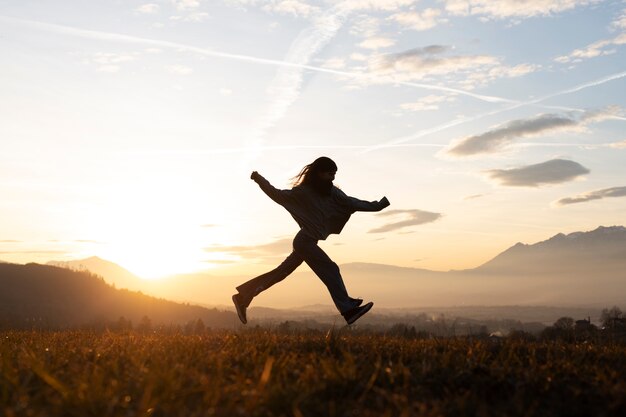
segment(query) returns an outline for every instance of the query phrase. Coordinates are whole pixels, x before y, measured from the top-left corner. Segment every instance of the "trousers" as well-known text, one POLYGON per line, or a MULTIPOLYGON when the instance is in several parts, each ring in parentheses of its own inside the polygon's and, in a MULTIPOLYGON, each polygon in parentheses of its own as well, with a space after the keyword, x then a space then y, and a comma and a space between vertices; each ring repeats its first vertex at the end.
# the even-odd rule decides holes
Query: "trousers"
POLYGON ((304 262, 310 267, 326 286, 336 307, 342 313, 354 308, 354 303, 348 295, 339 268, 318 245, 318 241, 308 236, 301 230, 293 239, 293 251, 277 268, 254 278, 237 287, 238 292, 243 295, 245 299, 251 301, 254 297, 287 277, 304 262))

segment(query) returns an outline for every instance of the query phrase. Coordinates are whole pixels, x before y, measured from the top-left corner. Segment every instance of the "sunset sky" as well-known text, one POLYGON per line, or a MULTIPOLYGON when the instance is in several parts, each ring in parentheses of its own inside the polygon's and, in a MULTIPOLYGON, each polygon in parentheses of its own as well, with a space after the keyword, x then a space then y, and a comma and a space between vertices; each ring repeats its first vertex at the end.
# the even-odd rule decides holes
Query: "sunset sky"
POLYGON ((439 270, 474 268, 517 242, 534 243, 560 232, 589 231, 599 226, 623 225, 626 211, 626 1, 566 0, 433 0, 264 0, 58 1, 0 0, 0 260, 20 263, 78 259, 96 255, 116 263, 145 278, 203 270, 226 274, 258 274, 281 262, 298 227, 286 211, 266 197, 248 175, 256 169, 278 188, 287 188, 300 168, 322 154, 334 159, 339 167, 335 183, 348 194, 369 201, 387 196, 392 206, 380 213, 356 213, 342 233, 320 244, 337 263, 370 262, 439 270))

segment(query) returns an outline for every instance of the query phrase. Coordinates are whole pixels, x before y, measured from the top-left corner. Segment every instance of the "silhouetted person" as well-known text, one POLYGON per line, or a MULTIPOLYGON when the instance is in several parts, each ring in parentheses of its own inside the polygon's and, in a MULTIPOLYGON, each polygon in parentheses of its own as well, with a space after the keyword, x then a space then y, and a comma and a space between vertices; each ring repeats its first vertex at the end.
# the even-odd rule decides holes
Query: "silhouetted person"
POLYGON ((380 211, 390 204, 385 196, 379 201, 369 202, 350 197, 332 184, 338 167, 330 158, 320 157, 310 164, 305 166, 295 178, 294 187, 289 190, 278 190, 255 170, 250 176, 270 198, 285 208, 297 222, 301 229, 293 239, 293 252, 274 270, 252 279, 237 287, 238 293, 232 296, 240 321, 247 323, 246 310, 255 296, 285 278, 304 262, 311 268, 327 287, 336 307, 350 325, 372 308, 373 301, 361 306, 362 300, 349 297, 338 267, 317 244, 319 240, 324 240, 331 234, 339 234, 353 213, 357 211, 380 211))

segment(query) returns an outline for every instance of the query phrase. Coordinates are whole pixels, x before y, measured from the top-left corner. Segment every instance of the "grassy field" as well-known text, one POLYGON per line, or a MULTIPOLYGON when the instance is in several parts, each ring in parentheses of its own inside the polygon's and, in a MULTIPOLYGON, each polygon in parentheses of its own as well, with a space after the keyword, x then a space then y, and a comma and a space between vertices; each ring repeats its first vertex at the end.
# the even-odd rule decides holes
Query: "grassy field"
POLYGON ((528 342, 512 340, 431 339, 423 340, 345 332, 290 334, 261 330, 249 330, 240 332, 210 331, 200 335, 73 332, 0 332, 0 415, 10 416, 290 416, 626 416, 626 347, 622 345, 581 344, 554 342, 528 342))

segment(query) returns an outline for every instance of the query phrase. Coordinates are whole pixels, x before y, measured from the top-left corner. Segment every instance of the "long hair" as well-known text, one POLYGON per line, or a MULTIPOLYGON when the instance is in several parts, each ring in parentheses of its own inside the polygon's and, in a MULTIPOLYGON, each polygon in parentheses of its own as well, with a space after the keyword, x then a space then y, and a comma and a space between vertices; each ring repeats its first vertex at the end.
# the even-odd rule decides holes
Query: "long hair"
POLYGON ((334 161, 327 157, 323 156, 318 158, 310 164, 307 165, 302 168, 298 175, 292 178, 293 181, 292 186, 306 185, 311 187, 322 194, 330 194, 332 186, 332 181, 328 183, 320 179, 319 174, 320 172, 337 171, 337 166, 334 161))

